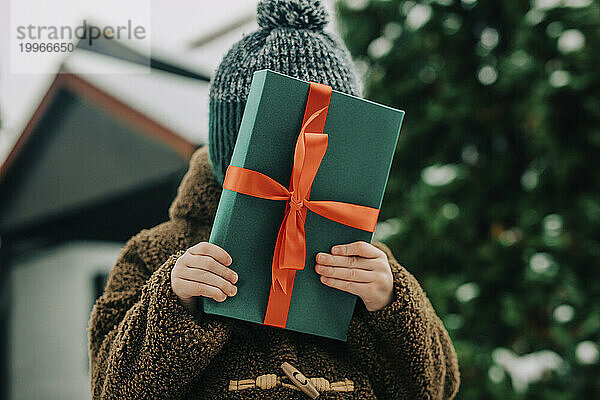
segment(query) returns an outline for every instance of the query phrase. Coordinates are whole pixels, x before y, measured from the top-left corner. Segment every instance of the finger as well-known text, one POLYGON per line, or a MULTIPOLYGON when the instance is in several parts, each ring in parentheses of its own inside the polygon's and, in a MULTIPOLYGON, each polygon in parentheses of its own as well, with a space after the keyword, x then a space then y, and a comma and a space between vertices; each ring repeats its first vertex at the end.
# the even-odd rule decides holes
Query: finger
POLYGON ((222 277, 215 274, 211 272, 201 269, 190 268, 186 268, 179 272, 178 277, 191 281, 207 284, 218 288, 230 297, 234 296, 237 292, 237 288, 231 283, 222 277))
POLYGON ((363 283, 347 281, 333 278, 329 278, 321 276, 320 281, 327 286, 347 292, 358 296, 362 293, 367 289, 368 283, 363 283))
POLYGON ((175 281, 175 283, 178 287, 178 291, 186 297, 197 297, 199 296, 204 297, 211 298, 219 302, 221 302, 227 299, 227 295, 222 291, 218 288, 207 284, 188 280, 180 278, 175 281))
POLYGON ((334 267, 317 264, 315 267, 316 272, 322 276, 329 278, 341 279, 347 281, 368 283, 374 281, 374 276, 370 271, 354 268, 334 267))
POLYGON ((345 256, 333 255, 325 253, 318 253, 316 259, 317 263, 324 265, 349 268, 353 268, 369 270, 373 270, 373 265, 371 265, 371 259, 364 258, 356 256, 345 256))
POLYGON ((333 246, 330 252, 335 255, 346 256, 358 256, 366 258, 377 258, 384 254, 383 252, 371 244, 363 241, 359 241, 348 244, 345 244, 333 246))
POLYGON ((220 247, 211 243, 205 242, 201 242, 193 246, 188 249, 188 252, 194 255, 206 255, 211 257, 218 261, 222 264, 227 266, 232 263, 232 259, 230 255, 226 251, 220 247))
POLYGON ((235 284, 238 280, 238 276, 236 272, 220 263, 213 258, 209 256, 203 255, 193 255, 186 260, 186 264, 189 268, 193 268, 198 269, 209 271, 235 284))

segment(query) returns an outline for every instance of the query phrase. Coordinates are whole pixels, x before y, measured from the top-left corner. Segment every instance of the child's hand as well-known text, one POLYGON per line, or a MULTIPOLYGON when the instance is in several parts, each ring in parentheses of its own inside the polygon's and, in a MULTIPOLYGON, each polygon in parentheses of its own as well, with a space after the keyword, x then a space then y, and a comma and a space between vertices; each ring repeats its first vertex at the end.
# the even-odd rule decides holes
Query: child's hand
POLYGON ((236 273, 228 267, 232 262, 230 255, 220 247, 206 242, 201 242, 189 248, 182 256, 178 258, 171 273, 171 288, 186 308, 193 310, 193 298, 199 296, 208 297, 221 302, 237 293, 237 289, 234 285, 237 281, 238 277, 236 273))
POLYGON ((369 243, 361 241, 349 244, 332 246, 331 254, 323 253, 318 253, 316 257, 317 263, 315 267, 316 272, 321 275, 321 282, 325 285, 351 293, 360 297, 369 311, 380 310, 391 302, 393 286, 393 276, 385 253, 369 243))

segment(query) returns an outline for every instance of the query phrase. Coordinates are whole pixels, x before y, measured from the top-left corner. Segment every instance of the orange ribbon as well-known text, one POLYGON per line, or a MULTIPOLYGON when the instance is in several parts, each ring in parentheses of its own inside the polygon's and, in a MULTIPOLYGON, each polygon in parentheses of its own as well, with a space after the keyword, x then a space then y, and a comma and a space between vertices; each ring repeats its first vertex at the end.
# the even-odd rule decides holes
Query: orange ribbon
POLYGON ((222 188, 244 194, 265 199, 287 201, 284 217, 278 233, 272 264, 272 283, 264 323, 268 325, 285 328, 292 294, 295 272, 304 268, 306 255, 305 224, 307 209, 335 222, 370 232, 374 231, 379 213, 379 209, 353 204, 334 201, 317 201, 309 200, 312 184, 327 149, 328 137, 323 131, 332 90, 329 86, 311 82, 302 126, 296 144, 289 190, 273 179, 259 172, 235 166, 228 167, 222 188))

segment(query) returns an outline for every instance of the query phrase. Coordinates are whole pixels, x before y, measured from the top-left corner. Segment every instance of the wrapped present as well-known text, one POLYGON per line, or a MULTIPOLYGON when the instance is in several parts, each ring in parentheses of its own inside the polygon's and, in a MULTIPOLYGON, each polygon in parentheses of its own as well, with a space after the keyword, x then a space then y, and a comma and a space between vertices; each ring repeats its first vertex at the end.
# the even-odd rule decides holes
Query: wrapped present
POLYGON ((323 285, 314 269, 317 252, 329 252, 332 246, 361 240, 370 242, 377 220, 404 112, 332 90, 329 86, 307 82, 264 69, 254 74, 230 166, 227 171, 222 193, 209 241, 222 247, 232 256, 232 267, 239 275, 238 294, 221 303, 203 298, 204 312, 341 340, 345 340, 357 296, 323 285))

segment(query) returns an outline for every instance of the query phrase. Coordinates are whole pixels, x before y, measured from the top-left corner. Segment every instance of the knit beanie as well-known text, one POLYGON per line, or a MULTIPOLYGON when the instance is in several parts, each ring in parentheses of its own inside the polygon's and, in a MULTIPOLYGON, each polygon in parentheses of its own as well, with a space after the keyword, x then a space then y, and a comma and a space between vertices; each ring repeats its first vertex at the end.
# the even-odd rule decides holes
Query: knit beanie
POLYGON ((303 80, 326 84, 338 91, 359 96, 359 86, 356 74, 348 52, 339 38, 323 30, 328 22, 328 14, 320 0, 259 0, 257 8, 258 30, 245 36, 227 52, 212 78, 209 97, 209 155, 216 179, 222 185, 225 173, 231 159, 254 71, 268 69, 303 80))

